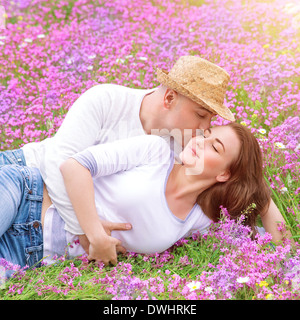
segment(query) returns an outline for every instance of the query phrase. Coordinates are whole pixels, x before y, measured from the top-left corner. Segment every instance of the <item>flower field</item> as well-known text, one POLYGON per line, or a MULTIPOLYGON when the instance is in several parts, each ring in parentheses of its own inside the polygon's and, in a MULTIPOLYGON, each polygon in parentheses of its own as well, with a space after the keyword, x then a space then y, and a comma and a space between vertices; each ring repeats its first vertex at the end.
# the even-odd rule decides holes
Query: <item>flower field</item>
MULTIPOLYGON (((298 0, 97 0, 60 1, 36 0, 0 0, 3 16, 0 22, 0 151, 17 148, 32 141, 40 141, 55 134, 68 110, 79 96, 88 89, 99 83, 113 83, 136 88, 151 88, 159 85, 156 79, 156 68, 170 69, 181 55, 198 55, 217 64, 230 73, 230 81, 225 103, 236 116, 237 121, 250 128, 259 140, 264 156, 265 173, 272 192, 272 197, 285 219, 294 241, 286 240, 274 247, 268 234, 251 240, 248 229, 240 222, 229 221, 225 208, 223 221, 212 226, 208 234, 178 241, 173 247, 161 254, 147 255, 128 254, 120 256, 118 266, 112 267, 87 262, 85 257, 70 261, 60 258, 55 265, 32 270, 19 270, 11 280, 0 284, 0 299, 149 299, 184 300, 207 299, 276 300, 299 299, 300 293, 300 182, 300 5, 298 0)), ((11 267, 6 261, 0 261, 0 271, 11 267)), ((218 117, 211 125, 219 125, 227 122, 218 117)))

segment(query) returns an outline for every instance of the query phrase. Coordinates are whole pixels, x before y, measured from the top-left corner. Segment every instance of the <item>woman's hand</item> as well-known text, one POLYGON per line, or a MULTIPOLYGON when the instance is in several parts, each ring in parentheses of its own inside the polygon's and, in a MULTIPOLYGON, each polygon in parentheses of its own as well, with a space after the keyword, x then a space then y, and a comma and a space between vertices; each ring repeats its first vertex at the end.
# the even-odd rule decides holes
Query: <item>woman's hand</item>
POLYGON ((292 236, 289 230, 286 230, 286 234, 282 234, 284 233, 277 228, 282 224, 282 226, 286 226, 286 223, 284 218, 277 207, 272 199, 271 200, 268 209, 263 215, 260 215, 265 231, 271 234, 272 236, 272 242, 277 243, 286 237, 291 239, 292 240, 291 236, 292 236))
POLYGON ((106 236, 100 236, 90 239, 89 250, 88 258, 90 261, 94 260, 103 262, 106 265, 110 264, 116 265, 117 263, 117 246, 121 246, 121 241, 117 239, 110 236, 104 235, 106 236))
POLYGON ((112 237, 108 236, 101 237, 94 239, 93 243, 90 242, 86 235, 79 235, 78 237, 81 245, 85 251, 88 255, 88 260, 94 260, 102 262, 106 265, 111 264, 117 264, 117 253, 119 249, 123 252, 126 252, 125 248, 122 247, 120 241, 112 237))

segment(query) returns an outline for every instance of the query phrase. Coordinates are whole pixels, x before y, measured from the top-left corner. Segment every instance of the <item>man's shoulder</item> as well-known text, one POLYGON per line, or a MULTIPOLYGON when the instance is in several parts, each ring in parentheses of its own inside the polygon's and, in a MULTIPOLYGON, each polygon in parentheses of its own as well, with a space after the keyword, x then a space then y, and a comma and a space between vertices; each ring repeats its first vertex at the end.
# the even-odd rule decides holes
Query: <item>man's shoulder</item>
MULTIPOLYGON (((76 104, 80 103, 84 103, 84 104, 88 103, 98 107, 101 106, 105 108, 110 109, 111 105, 117 103, 119 105, 127 101, 129 96, 133 97, 134 93, 131 91, 136 89, 129 88, 121 85, 106 83, 101 84, 96 84, 83 92, 78 99, 78 103, 76 100, 76 104)), ((138 92, 135 94, 138 95, 138 92)))
POLYGON ((135 88, 128 87, 121 85, 110 83, 104 83, 100 84, 97 84, 91 87, 84 92, 78 99, 82 101, 86 100, 97 104, 102 103, 106 104, 104 105, 117 103, 119 105, 126 103, 127 104, 129 103, 131 107, 133 103, 140 101, 141 97, 151 92, 156 90, 156 88, 149 89, 135 88))

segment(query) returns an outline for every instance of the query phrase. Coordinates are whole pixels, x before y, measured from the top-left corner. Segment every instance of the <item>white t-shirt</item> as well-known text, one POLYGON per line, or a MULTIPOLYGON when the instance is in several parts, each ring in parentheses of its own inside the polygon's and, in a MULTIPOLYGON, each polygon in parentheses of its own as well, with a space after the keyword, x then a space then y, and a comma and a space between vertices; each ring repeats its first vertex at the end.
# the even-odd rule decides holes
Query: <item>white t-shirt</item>
MULTIPOLYGON (((212 222, 196 203, 184 220, 178 218, 169 209, 165 194, 166 183, 174 164, 174 154, 169 145, 163 138, 151 135, 144 135, 116 141, 91 147, 73 156, 77 161, 90 170, 94 183, 96 208, 100 218, 106 220, 114 222, 129 222, 133 225, 130 231, 113 231, 112 236, 120 240, 127 251, 142 253, 149 253, 161 252, 172 246, 176 241, 197 231, 204 233, 212 222)), ((58 223, 49 232, 50 225, 45 218, 45 234, 52 236, 44 242, 45 248, 49 248, 49 244, 56 236, 58 223)), ((68 250, 71 258, 80 253, 78 246, 74 246, 68 250)), ((71 243, 76 237, 66 231, 66 240, 71 243)))
POLYGON ((77 219, 65 189, 62 176, 59 169, 60 164, 73 155, 91 146, 129 137, 141 135, 145 135, 139 116, 141 104, 144 97, 155 90, 134 89, 112 84, 100 84, 89 89, 85 92, 77 99, 68 112, 61 126, 54 137, 46 139, 41 142, 28 144, 22 147, 27 165, 28 166, 39 168, 43 179, 45 183, 50 197, 54 205, 65 222, 65 229, 74 234, 84 234, 77 219))

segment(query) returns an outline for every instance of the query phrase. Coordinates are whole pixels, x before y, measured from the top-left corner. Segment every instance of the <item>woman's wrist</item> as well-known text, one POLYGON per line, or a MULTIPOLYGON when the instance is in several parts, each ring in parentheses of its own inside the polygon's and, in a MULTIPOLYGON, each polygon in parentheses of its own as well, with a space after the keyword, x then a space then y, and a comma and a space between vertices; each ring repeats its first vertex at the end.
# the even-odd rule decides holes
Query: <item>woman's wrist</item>
POLYGON ((91 222, 90 221, 89 225, 86 229, 85 233, 88 239, 91 244, 99 243, 101 241, 105 241, 108 237, 104 229, 100 220, 101 219, 97 219, 97 221, 91 222))

